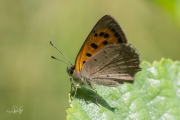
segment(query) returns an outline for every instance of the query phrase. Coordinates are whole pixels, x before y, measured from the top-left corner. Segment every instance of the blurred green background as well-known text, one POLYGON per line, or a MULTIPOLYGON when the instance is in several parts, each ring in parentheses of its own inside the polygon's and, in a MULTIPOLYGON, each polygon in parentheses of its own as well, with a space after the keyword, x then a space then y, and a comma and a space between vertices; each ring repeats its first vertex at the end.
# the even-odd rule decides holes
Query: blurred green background
POLYGON ((119 0, 107 1, 101 0, 97 1, 75 0, 77 1, 57 0, 1 0, 0 3, 0 80, 0 120, 37 120, 41 119, 46 120, 62 120, 66 118, 66 110, 69 106, 68 99, 68 93, 70 90, 69 76, 66 72, 67 65, 51 59, 50 56, 53 55, 61 59, 65 59, 48 43, 51 39, 57 47, 74 63, 77 54, 85 39, 95 24, 103 15, 108 14, 112 15, 119 22, 125 33, 130 43, 137 48, 138 52, 140 53, 141 61, 145 60, 151 62, 155 60, 159 61, 162 57, 176 60, 180 60, 180 21, 180 2, 177 0, 154 0, 150 1, 146 0, 138 0, 134 1, 126 0, 119 0), (13 105, 16 105, 17 107, 24 106, 22 114, 14 113, 7 113, 6 110, 13 110, 13 105))

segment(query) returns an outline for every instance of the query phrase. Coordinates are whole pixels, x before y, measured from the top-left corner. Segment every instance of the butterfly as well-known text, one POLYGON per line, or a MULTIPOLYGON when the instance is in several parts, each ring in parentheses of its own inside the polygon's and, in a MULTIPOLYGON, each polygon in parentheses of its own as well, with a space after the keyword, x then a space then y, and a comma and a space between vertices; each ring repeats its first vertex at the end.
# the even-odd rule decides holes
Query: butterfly
MULTIPOLYGON (((76 58, 75 65, 72 65, 67 57, 51 42, 49 43, 53 46, 66 58, 71 65, 71 67, 67 69, 68 74, 73 77, 71 79, 70 77, 71 85, 71 93, 73 87, 75 91, 74 97, 75 97, 78 86, 87 85, 88 85, 93 89, 95 90, 92 85, 95 84, 113 87, 114 86, 118 86, 124 83, 124 82, 133 83, 134 81, 134 75, 142 69, 139 67, 140 63, 139 55, 137 51, 132 45, 128 43, 126 36, 122 29, 115 19, 109 15, 105 15, 100 19, 91 31, 81 48, 76 58), (73 81, 79 83, 75 86, 73 83, 73 81)), ((52 56, 52 58, 56 59, 67 64, 69 63, 67 63, 52 56)))
POLYGON ((100 19, 91 31, 81 48, 76 58, 75 65, 68 68, 67 69, 68 75, 72 76, 71 81, 71 88, 74 87, 76 93, 76 91, 77 87, 83 85, 89 85, 92 89, 92 85, 95 84, 107 86, 118 86, 124 83, 125 82, 133 83, 134 79, 134 75, 139 71, 142 69, 139 66, 140 62, 139 57, 139 55, 137 51, 132 45, 128 43, 127 39, 123 31, 120 26, 114 18, 109 15, 105 15, 100 19), (72 81, 79 83, 76 87, 74 85, 72 81))

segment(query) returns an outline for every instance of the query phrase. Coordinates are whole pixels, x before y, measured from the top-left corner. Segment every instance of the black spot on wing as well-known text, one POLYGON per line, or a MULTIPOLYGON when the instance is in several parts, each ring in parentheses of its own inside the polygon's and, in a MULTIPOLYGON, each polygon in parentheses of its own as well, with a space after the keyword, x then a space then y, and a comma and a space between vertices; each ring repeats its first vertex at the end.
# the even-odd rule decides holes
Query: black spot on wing
POLYGON ((98 35, 101 36, 102 36, 106 33, 102 32, 98 35))
POLYGON ((86 53, 86 56, 91 57, 92 55, 90 53, 86 53))
POLYGON ((99 48, 98 47, 98 45, 94 43, 91 43, 90 46, 95 49, 99 48))
POLYGON ((115 37, 119 37, 120 36, 118 32, 115 32, 114 35, 115 37))
POLYGON ((107 32, 104 36, 104 38, 108 38, 109 36, 109 34, 107 32))
POLYGON ((99 35, 96 33, 95 32, 94 37, 97 37, 99 35))
POLYGON ((123 41, 121 37, 119 37, 118 40, 119 43, 123 43, 123 41))
POLYGON ((113 28, 110 30, 113 32, 117 31, 113 28))
POLYGON ((102 44, 107 45, 108 43, 108 41, 106 40, 102 42, 104 43, 102 44))

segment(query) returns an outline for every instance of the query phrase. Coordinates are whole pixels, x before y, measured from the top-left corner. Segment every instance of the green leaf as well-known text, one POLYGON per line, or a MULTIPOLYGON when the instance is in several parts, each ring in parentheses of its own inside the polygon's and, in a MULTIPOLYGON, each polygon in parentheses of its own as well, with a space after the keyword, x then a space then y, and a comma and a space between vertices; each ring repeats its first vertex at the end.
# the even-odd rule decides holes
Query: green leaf
MULTIPOLYGON (((176 61, 176 63, 169 59, 163 59, 159 62, 155 62, 151 64, 147 62, 143 62, 141 65, 142 71, 138 72, 135 76, 135 80, 134 84, 126 83, 122 85, 117 87, 95 86, 97 93, 93 90, 91 88, 87 87, 78 88, 76 97, 72 100, 71 107, 67 111, 68 115, 67 116, 67 120, 135 120, 133 119, 142 120, 180 120, 180 112, 179 114, 180 108, 180 62, 176 61), (96 105, 96 100, 97 99, 97 104, 96 105)), ((69 95, 73 97, 73 94, 69 95)))

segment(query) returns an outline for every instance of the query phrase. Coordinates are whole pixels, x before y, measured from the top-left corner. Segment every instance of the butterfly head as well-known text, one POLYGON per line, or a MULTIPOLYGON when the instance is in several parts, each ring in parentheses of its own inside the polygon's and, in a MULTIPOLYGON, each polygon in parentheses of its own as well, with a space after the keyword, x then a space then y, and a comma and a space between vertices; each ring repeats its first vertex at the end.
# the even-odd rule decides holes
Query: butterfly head
POLYGON ((71 77, 73 75, 75 68, 75 66, 71 66, 69 69, 67 66, 67 72, 71 77))

